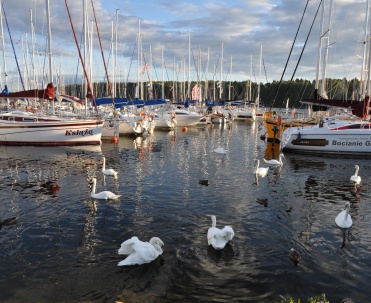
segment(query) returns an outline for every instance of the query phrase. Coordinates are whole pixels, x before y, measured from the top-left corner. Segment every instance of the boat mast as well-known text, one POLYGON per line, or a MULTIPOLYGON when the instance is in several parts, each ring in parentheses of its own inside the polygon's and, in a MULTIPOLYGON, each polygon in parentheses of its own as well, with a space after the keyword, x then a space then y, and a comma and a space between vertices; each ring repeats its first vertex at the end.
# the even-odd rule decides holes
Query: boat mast
MULTIPOLYGON (((2 0, 0 0, 0 21, 1 31, 2 49, 3 58, 4 70, 4 82, 5 80, 4 90, 7 86, 7 69, 5 51, 5 45, 4 36, 3 25, 2 14, 3 16, 2 9, 2 0)), ((7 102, 9 106, 9 100, 7 97, 7 102)), ((0 80, 1 82, 1 78, 0 76, 0 80)))
POLYGON ((366 91, 364 80, 364 76, 366 69, 367 46, 369 45, 367 42, 369 33, 368 29, 368 25, 369 21, 368 22, 369 16, 369 0, 367 0, 366 5, 365 25, 364 39, 363 58, 361 74, 360 81, 360 88, 361 92, 360 93, 361 99, 364 99, 366 93, 365 89, 366 91))
MULTIPOLYGON (((46 0, 47 16, 48 37, 48 48, 49 66, 49 83, 53 83, 52 64, 52 52, 51 33, 50 14, 49 0, 46 0)), ((54 100, 55 99, 51 100, 52 114, 53 116, 55 113, 55 107, 54 100)))
POLYGON ((223 76, 223 41, 222 43, 221 56, 220 73, 220 80, 219 84, 220 84, 219 94, 219 98, 220 100, 222 99, 223 87, 223 80, 222 82, 223 76))
POLYGON ((262 46, 261 44, 260 51, 259 68, 259 78, 258 89, 256 103, 256 107, 259 108, 260 98, 260 87, 261 77, 262 61, 262 46))
POLYGON ((320 35, 318 49, 317 68, 316 75, 315 88, 314 95, 315 93, 314 99, 318 99, 318 90, 319 84, 318 86, 319 78, 319 74, 321 59, 322 42, 323 34, 324 13, 324 8, 325 0, 322 0, 321 20, 320 25, 320 35))

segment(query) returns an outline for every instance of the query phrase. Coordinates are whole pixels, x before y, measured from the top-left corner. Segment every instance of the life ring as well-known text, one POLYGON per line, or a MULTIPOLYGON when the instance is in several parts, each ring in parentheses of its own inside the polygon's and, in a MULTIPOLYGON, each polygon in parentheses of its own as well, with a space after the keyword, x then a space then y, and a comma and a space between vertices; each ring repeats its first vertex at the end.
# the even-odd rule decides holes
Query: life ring
POLYGON ((173 110, 173 112, 171 112, 171 116, 172 118, 176 118, 176 114, 173 110))
POLYGON ((140 120, 146 120, 146 113, 144 111, 140 111, 139 115, 142 119, 140 120))
POLYGON ((280 115, 278 117, 277 124, 279 127, 282 123, 282 116, 280 115))
POLYGON ((154 119, 155 118, 154 114, 148 114, 148 118, 151 123, 154 119))

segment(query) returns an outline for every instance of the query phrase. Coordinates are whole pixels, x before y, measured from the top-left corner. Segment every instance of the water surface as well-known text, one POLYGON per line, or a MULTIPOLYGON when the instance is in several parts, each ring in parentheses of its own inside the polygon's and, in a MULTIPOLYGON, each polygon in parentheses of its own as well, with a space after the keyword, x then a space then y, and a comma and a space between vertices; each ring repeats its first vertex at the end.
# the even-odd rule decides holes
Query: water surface
POLYGON ((0 147, 0 220, 14 216, 18 217, 18 224, 4 227, 0 230, 0 302, 113 302, 118 299, 127 302, 280 302, 280 295, 289 294, 304 301, 311 296, 325 293, 330 302, 339 302, 348 296, 356 302, 368 302, 370 297, 371 269, 368 265, 370 241, 370 193, 371 163, 367 159, 347 157, 324 157, 286 153, 282 168, 270 167, 267 177, 256 179, 252 172, 257 160, 270 155, 278 156, 277 146, 268 145, 259 138, 265 131, 259 122, 251 123, 234 123, 229 127, 217 127, 188 128, 188 132, 158 132, 147 138, 121 138, 117 146, 104 142, 100 148, 64 148, 0 147), (156 235, 165 243, 165 252, 152 263, 140 266, 118 267, 117 263, 124 259, 116 253, 122 242, 133 236, 146 241, 156 235), (206 233, 211 224, 211 215, 216 215, 218 227, 232 225, 236 237, 220 252, 207 246, 206 233), (98 201, 90 198, 90 179, 97 176, 97 191, 108 190, 122 195, 118 201, 98 201), (348 230, 341 230, 335 224, 334 218, 343 208, 346 201, 350 201, 353 226, 348 230), (101 174, 102 155, 106 156, 106 166, 119 171, 117 179, 101 174), (301 253, 302 260, 297 267, 288 259, 288 252, 292 246, 301 253), (354 164, 359 164, 362 183, 356 187, 348 179, 355 171, 354 164), (219 146, 228 150, 225 156, 212 151, 219 146), (210 181, 210 186, 199 185, 201 179, 210 181), (97 201, 97 211, 92 205, 97 201))

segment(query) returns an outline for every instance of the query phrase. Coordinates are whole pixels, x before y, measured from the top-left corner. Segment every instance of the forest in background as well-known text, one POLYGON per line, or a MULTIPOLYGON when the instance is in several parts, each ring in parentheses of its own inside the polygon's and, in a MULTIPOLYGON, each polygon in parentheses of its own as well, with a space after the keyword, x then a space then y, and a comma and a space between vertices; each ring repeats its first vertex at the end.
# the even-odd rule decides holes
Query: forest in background
MULTIPOLYGON (((300 108, 302 103, 298 102, 303 98, 313 98, 315 86, 315 81, 311 81, 303 79, 296 79, 292 81, 275 81, 260 84, 260 106, 267 107, 284 108, 288 98, 289 100, 288 107, 300 108)), ((253 82, 250 90, 249 81, 235 81, 222 83, 223 91, 222 98, 219 98, 219 92, 218 83, 209 80, 208 85, 208 100, 213 100, 215 86, 215 100, 241 100, 256 101, 258 94, 258 84, 253 82), (251 90, 251 97, 248 96, 251 90)), ((359 94, 360 90, 360 81, 356 78, 351 80, 343 79, 326 79, 325 86, 328 97, 345 100, 355 100, 359 94)), ((166 81, 164 84, 164 91, 165 99, 169 99, 175 102, 184 101, 183 93, 187 90, 188 83, 166 81)), ((116 83, 116 97, 121 98, 125 97, 129 100, 135 99, 136 83, 116 83)), ((145 100, 157 98, 162 98, 162 82, 153 82, 151 91, 147 82, 143 82, 145 100)), ((109 96, 108 85, 102 82, 92 84, 95 97, 100 98, 109 96)), ((83 97, 81 85, 67 85, 64 92, 69 95, 83 97)), ((205 81, 198 83, 202 88, 203 96, 204 100, 204 93, 205 81)), ((197 83, 191 82, 191 90, 197 83)))

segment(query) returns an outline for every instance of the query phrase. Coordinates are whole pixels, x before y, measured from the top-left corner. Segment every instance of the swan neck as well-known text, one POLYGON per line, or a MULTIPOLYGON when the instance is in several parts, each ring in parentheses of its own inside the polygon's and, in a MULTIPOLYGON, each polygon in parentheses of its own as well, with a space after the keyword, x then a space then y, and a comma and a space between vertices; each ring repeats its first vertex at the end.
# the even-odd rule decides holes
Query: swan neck
POLYGON ((96 180, 93 180, 93 182, 92 193, 95 194, 96 188, 96 180))
POLYGON ((212 222, 212 227, 215 228, 216 226, 216 218, 213 214, 213 216, 211 216, 212 222))
POLYGON ((356 167, 355 176, 357 176, 359 171, 359 167, 358 166, 356 167))

